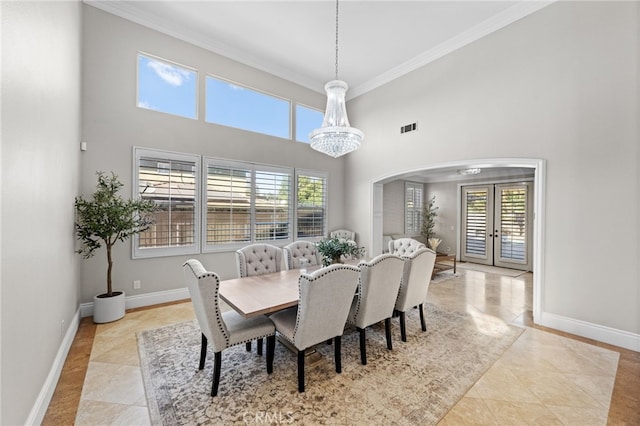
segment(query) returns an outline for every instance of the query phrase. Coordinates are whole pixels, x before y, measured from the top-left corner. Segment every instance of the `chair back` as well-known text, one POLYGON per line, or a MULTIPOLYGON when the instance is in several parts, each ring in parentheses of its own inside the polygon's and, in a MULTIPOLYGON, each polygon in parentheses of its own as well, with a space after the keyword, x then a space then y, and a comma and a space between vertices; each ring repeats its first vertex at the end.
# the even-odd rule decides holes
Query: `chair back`
POLYGON ((268 244, 253 244, 244 247, 236 251, 236 259, 238 276, 243 277, 267 274, 281 271, 282 267, 282 249, 278 247, 268 244))
POLYGON ((315 271, 311 274, 302 274, 299 279, 299 290, 300 294, 295 328, 293 332, 293 342, 296 347, 301 350, 343 334, 344 328, 352 301, 358 284, 359 268, 351 265, 335 264, 315 271))
POLYGON ((423 243, 411 238, 401 238, 389 241, 389 253, 398 255, 399 256, 408 256, 418 250, 427 247, 423 243))
POLYGON ((358 297, 350 314, 349 322, 360 328, 364 328, 392 316, 404 269, 404 261, 400 256, 389 254, 383 254, 376 257, 369 262, 359 262, 360 276, 358 288, 358 297))
POLYGON ((343 239, 355 241, 355 232, 350 230, 343 229, 339 229, 330 232, 330 237, 333 238, 335 237, 343 239))
POLYGON ((189 259, 183 265, 183 272, 200 329, 216 352, 220 351, 228 347, 229 335, 221 314, 219 304, 219 287, 220 283, 218 275, 213 272, 206 271, 201 262, 195 259, 189 259))
POLYGON ((427 248, 421 248, 405 258, 403 276, 395 306, 397 310, 403 312, 412 307, 425 303, 436 257, 436 253, 432 250, 427 248))
POLYGON ((285 268, 287 270, 300 268, 300 260, 304 258, 308 261, 307 265, 309 266, 322 265, 322 256, 313 242, 305 241, 296 241, 284 247, 283 250, 285 264, 285 268))

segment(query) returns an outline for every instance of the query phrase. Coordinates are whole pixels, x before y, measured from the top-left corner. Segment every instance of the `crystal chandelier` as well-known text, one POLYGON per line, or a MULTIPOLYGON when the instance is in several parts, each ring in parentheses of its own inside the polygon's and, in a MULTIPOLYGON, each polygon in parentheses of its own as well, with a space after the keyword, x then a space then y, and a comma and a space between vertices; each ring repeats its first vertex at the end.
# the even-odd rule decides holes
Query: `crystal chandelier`
POLYGON ((328 82, 325 86, 325 90, 327 94, 327 103, 323 121, 321 128, 313 130, 309 135, 311 142, 311 148, 335 158, 341 156, 358 149, 364 137, 363 132, 350 126, 347 115, 345 97, 348 87, 347 83, 338 79, 338 19, 339 15, 338 0, 336 0, 336 43, 335 80, 328 82))

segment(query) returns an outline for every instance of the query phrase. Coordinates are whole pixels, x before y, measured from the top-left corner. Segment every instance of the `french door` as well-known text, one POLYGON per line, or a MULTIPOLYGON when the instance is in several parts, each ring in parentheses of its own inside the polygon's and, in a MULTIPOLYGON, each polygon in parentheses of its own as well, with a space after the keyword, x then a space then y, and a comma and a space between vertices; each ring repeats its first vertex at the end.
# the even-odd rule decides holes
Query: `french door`
POLYGON ((470 262, 524 270, 531 270, 532 262, 531 256, 532 206, 532 187, 530 182, 517 183, 463 186, 461 191, 462 195, 461 260, 470 262))

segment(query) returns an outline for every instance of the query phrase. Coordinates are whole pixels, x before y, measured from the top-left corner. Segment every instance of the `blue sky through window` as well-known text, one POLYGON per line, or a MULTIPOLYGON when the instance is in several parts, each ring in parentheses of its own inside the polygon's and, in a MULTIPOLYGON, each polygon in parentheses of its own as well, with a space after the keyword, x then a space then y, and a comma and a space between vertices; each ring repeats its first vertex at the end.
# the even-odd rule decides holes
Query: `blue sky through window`
POLYGON ((140 54, 138 54, 138 96, 137 103, 139 107, 195 119, 197 118, 197 88, 198 76, 197 71, 140 54))
POLYGON ((310 108, 300 105, 296 105, 296 140, 301 142, 310 143, 309 137, 308 136, 311 131, 321 127, 323 119, 323 112, 315 109, 310 108))
POLYGON ((255 91, 250 89, 208 76, 206 80, 206 110, 205 121, 213 123, 243 129, 288 139, 290 138, 290 102, 286 100, 255 91))

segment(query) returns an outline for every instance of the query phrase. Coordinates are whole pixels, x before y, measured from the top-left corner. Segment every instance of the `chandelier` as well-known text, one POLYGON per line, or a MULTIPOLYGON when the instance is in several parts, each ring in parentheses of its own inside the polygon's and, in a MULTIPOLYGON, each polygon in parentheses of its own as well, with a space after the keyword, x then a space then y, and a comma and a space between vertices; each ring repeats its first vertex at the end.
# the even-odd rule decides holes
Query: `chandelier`
POLYGON ((338 31, 339 13, 338 0, 336 0, 336 39, 335 80, 328 82, 325 86, 325 90, 327 94, 327 103, 322 126, 314 130, 308 135, 313 149, 336 158, 358 149, 364 137, 363 132, 350 126, 347 115, 345 96, 348 89, 347 83, 338 79, 338 31))

